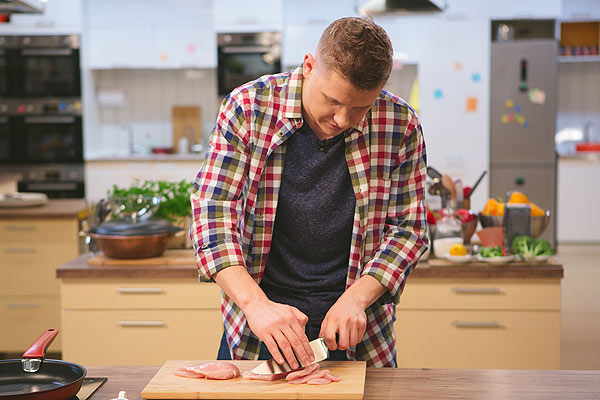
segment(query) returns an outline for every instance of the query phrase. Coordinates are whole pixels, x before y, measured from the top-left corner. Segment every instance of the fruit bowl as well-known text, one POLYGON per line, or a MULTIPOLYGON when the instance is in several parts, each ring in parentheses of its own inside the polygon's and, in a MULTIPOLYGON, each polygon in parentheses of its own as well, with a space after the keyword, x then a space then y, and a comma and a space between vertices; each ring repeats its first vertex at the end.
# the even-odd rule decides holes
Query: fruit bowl
MULTIPOLYGON (((549 210, 545 210, 544 215, 538 216, 531 216, 531 236, 535 238, 539 237, 542 235, 549 223, 551 214, 549 210)), ((488 216, 479 214, 479 219, 483 228, 492 227, 503 226, 503 216, 488 216)))

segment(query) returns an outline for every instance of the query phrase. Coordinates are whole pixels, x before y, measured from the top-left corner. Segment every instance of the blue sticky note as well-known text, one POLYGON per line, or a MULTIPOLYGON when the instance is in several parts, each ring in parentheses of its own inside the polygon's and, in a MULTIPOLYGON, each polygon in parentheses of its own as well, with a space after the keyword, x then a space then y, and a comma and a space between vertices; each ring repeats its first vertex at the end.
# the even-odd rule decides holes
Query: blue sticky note
POLYGON ((443 97, 443 93, 441 89, 436 89, 434 92, 434 97, 437 99, 439 99, 443 97))
POLYGON ((520 112, 521 110, 520 106, 516 105, 514 107, 515 112, 520 112))
POLYGON ((527 121, 525 121, 523 125, 526 129, 527 128, 529 127, 529 122, 527 121))
POLYGON ((481 81, 481 75, 478 73, 473 73, 471 76, 473 82, 477 82, 476 83, 481 81))

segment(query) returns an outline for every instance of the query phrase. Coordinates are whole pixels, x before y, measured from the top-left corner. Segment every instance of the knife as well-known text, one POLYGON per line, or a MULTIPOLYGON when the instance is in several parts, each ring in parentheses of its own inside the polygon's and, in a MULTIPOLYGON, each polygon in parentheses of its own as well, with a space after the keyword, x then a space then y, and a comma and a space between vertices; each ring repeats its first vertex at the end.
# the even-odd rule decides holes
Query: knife
MULTIPOLYGON (((282 364, 278 364, 273 358, 262 363, 251 371, 252 373, 262 375, 269 375, 289 372, 295 370, 286 361, 282 364)), ((324 338, 319 338, 309 342, 309 344, 314 353, 315 359, 313 363, 327 359, 329 355, 327 346, 324 341, 324 338)), ((304 368, 301 362, 297 360, 299 365, 304 368)))

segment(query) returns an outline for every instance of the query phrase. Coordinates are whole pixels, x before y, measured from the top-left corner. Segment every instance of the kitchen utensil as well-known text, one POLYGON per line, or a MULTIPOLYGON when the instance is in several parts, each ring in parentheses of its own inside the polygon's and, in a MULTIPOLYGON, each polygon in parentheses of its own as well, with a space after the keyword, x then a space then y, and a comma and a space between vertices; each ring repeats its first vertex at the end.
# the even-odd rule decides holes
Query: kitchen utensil
POLYGON ((122 219, 127 219, 131 222, 141 221, 150 218, 155 213, 159 206, 161 201, 160 197, 140 194, 138 195, 124 195, 126 196, 113 195, 108 198, 108 204, 113 215, 122 219))
MULTIPOLYGON (((273 358, 264 362, 252 370, 252 373, 263 375, 269 375, 292 371, 294 369, 286 362, 283 364, 278 364, 273 358)), ((328 350, 323 338, 318 338, 308 343, 313 351, 315 358, 315 363, 326 359, 329 355, 328 350)), ((301 360, 297 360, 300 366, 302 366, 301 360)))
POLYGON ((59 332, 55 329, 49 329, 41 335, 23 355, 22 359, 0 361, 0 398, 38 400, 57 400, 70 399, 77 394, 87 373, 86 369, 78 364, 57 360, 45 360, 44 357, 47 349, 59 332))
POLYGON ((480 240, 482 245, 486 247, 494 247, 499 245, 502 246, 504 238, 504 230, 502 226, 494 226, 492 227, 488 227, 484 228, 476 233, 480 240))
MULTIPOLYGON (((535 238, 540 237, 543 233, 548 225, 550 221, 551 214, 549 210, 546 210, 542 216, 531 216, 531 236, 535 238)), ((488 216, 479 214, 479 218, 482 228, 503 226, 503 216, 488 216)))
POLYGON ((183 153, 179 147, 179 142, 180 138, 185 137, 188 141, 188 145, 193 145, 201 142, 201 108, 198 106, 172 106, 173 144, 176 146, 175 151, 178 153, 183 153))
MULTIPOLYGON (((194 379, 175 376, 175 371, 179 368, 195 364, 209 362, 215 360, 170 360, 165 363, 142 391, 141 397, 145 399, 255 399, 259 400, 274 399, 299 399, 308 400, 327 399, 331 400, 354 399, 363 399, 364 395, 366 368, 366 361, 320 361, 321 369, 329 369, 333 375, 340 376, 342 381, 324 385, 288 384, 285 380, 272 382, 252 380, 241 378, 221 381, 205 379, 194 379)), ((234 360, 229 362, 235 365, 243 372, 254 368, 259 365, 262 361, 244 361, 234 360)))
POLYGON ((86 234, 92 237, 107 257, 122 259, 134 259, 156 257, 160 256, 165 252, 169 238, 175 235, 184 235, 184 229, 173 225, 165 220, 153 219, 144 222, 130 223, 124 220, 108 221, 102 224, 97 229, 90 229, 86 234))
POLYGON ((483 171, 483 172, 479 177, 473 186, 468 196, 468 198, 470 198, 472 194, 480 183, 485 175, 486 175, 487 171, 483 171))

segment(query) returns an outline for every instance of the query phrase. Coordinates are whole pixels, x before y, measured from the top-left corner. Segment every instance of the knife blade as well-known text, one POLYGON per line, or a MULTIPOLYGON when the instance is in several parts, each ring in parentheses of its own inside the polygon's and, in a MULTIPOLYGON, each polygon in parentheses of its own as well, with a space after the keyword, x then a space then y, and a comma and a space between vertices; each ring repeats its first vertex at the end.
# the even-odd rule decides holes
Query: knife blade
MULTIPOLYGON (((295 370, 288 363, 287 361, 282 364, 278 364, 273 358, 262 363, 253 369, 251 372, 260 375, 269 375, 289 372, 295 370)), ((329 355, 327 346, 324 341, 324 338, 319 338, 309 342, 309 344, 314 353, 315 359, 313 363, 327 359, 329 355)), ((306 367, 298 360, 299 365, 303 368, 306 367)))

